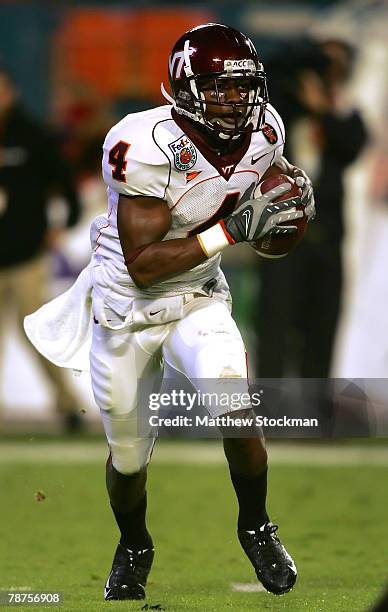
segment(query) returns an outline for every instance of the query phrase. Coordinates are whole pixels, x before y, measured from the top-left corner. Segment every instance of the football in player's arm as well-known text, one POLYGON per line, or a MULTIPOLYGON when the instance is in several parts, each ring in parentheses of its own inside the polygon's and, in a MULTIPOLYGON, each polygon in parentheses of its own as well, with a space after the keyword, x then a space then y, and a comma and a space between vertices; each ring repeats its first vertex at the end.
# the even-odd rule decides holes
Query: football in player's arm
MULTIPOLYGON (((125 117, 109 131, 104 144, 103 175, 108 188, 108 213, 97 217, 92 226, 92 290, 94 322, 90 366, 94 396, 101 414, 110 450, 107 466, 107 486, 110 502, 121 536, 105 588, 105 599, 143 599, 154 554, 152 538, 146 526, 146 477, 156 432, 138 431, 141 400, 138 382, 143 376, 159 387, 163 373, 160 359, 200 385, 202 379, 224 379, 225 388, 237 381, 248 389, 244 343, 230 312, 229 289, 220 267, 221 251, 240 242, 254 242, 268 234, 295 232, 294 222, 302 216, 314 217, 314 201, 309 177, 283 159, 284 126, 277 112, 269 103, 264 68, 251 41, 243 33, 221 24, 206 24, 188 31, 175 43, 169 58, 170 97, 167 105, 125 117), (283 183, 263 195, 256 196, 258 184, 272 172, 291 174, 301 188, 301 196, 287 196, 291 184, 283 183)), ((265 589, 280 595, 292 589, 297 575, 294 562, 276 535, 277 526, 271 523, 266 510, 267 456, 262 436, 244 427, 236 438, 223 431, 223 445, 239 507, 238 538, 265 589)), ((245 413, 230 408, 207 408, 212 416, 245 413)))

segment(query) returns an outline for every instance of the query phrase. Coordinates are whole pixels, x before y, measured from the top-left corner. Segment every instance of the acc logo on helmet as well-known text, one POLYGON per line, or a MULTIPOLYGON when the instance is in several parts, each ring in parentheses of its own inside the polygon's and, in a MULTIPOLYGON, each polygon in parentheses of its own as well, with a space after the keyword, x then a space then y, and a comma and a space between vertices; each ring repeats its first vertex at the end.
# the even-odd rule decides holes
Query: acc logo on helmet
POLYGON ((228 60, 224 60, 224 70, 229 71, 237 70, 240 69, 252 71, 255 71, 256 67, 254 61, 251 59, 246 59, 234 60, 230 59, 228 60))

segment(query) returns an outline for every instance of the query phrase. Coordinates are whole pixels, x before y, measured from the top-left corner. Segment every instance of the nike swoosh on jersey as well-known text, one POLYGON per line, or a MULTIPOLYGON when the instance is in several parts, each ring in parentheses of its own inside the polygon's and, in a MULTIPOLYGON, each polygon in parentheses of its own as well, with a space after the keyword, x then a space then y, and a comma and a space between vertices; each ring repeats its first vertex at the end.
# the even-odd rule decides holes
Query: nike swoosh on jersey
POLYGON ((256 158, 255 159, 252 155, 251 161, 251 165, 253 165, 255 164, 261 159, 265 156, 269 154, 267 153, 269 152, 265 153, 256 158))

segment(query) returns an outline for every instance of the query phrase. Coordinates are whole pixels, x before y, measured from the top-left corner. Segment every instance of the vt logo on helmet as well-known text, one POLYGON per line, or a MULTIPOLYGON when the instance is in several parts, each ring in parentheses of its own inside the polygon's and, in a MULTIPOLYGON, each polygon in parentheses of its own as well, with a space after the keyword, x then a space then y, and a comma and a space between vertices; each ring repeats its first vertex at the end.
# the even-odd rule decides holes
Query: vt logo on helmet
POLYGON ((262 64, 259 60, 254 46, 250 39, 237 30, 228 26, 210 23, 189 30, 175 43, 169 58, 169 78, 173 97, 172 101, 177 112, 201 124, 213 134, 225 139, 242 135, 251 123, 255 131, 261 130, 264 124, 264 116, 268 97, 265 72, 262 64))

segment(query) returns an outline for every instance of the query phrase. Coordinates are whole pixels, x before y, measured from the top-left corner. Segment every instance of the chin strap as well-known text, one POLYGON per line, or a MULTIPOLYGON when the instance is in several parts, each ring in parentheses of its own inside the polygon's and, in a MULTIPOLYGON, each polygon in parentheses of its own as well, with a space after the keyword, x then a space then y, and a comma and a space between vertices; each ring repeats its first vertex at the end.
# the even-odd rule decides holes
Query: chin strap
MULTIPOLYGON (((165 87, 163 82, 161 81, 160 90, 163 96, 175 109, 178 113, 186 116, 192 120, 198 121, 201 125, 205 125, 205 122, 191 113, 182 109, 176 105, 176 102, 172 96, 168 92, 165 87)), ((241 135, 232 135, 226 134, 221 131, 214 130, 214 135, 224 141, 227 140, 233 140, 237 139, 241 135)))
POLYGON ((175 101, 172 96, 168 93, 165 87, 163 82, 161 82, 160 89, 163 96, 167 101, 175 107, 175 101))
POLYGON ((189 39, 187 39, 184 44, 183 54, 184 60, 184 68, 185 74, 187 78, 188 78, 195 75, 194 74, 191 67, 190 54, 190 43, 189 39))

